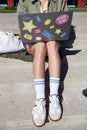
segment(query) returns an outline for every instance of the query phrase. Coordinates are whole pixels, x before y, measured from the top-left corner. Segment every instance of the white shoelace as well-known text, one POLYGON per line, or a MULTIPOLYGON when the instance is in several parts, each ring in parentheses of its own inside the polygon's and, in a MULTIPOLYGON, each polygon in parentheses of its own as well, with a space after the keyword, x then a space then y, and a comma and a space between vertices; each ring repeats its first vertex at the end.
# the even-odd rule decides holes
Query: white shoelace
POLYGON ((37 99, 36 102, 36 107, 35 105, 34 110, 38 113, 42 113, 43 109, 44 110, 45 103, 46 102, 40 99, 39 102, 37 99))
POLYGON ((58 107, 59 101, 59 99, 55 96, 50 97, 52 98, 51 102, 53 105, 51 106, 55 107, 58 107))

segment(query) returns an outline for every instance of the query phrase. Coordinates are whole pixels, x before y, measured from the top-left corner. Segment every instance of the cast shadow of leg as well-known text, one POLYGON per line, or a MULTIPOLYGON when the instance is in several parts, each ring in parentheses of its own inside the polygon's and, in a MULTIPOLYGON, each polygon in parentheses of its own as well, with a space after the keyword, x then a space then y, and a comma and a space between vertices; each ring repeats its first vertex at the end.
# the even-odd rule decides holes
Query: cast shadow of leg
POLYGON ((64 56, 63 58, 62 56, 61 63, 61 69, 60 82, 59 90, 58 90, 60 102, 62 112, 61 117, 62 119, 63 111, 63 105, 62 104, 63 98, 64 84, 64 80, 67 74, 68 70, 68 62, 66 56, 64 56))
POLYGON ((46 123, 50 122, 49 121, 48 117, 49 115, 49 95, 50 91, 49 84, 49 69, 47 68, 45 72, 45 89, 46 101, 46 123))
MULTIPOLYGON (((75 55, 81 51, 82 50, 70 50, 72 51, 67 50, 63 50, 63 53, 61 54, 65 54, 61 56, 61 69, 60 80, 60 84, 58 92, 59 96, 60 103, 62 112, 60 120, 62 118, 63 112, 63 104, 62 106, 63 97, 64 85, 64 81, 66 77, 68 70, 69 66, 68 65, 68 61, 66 55, 75 55)), ((46 112, 47 115, 46 122, 49 122, 48 118, 49 112, 49 95, 50 91, 49 82, 49 69, 47 68, 45 72, 45 90, 47 105, 46 103, 47 114, 46 112)))
MULTIPOLYGON (((62 103, 63 98, 62 94, 64 89, 64 81, 68 68, 68 63, 66 57, 64 56, 61 60, 61 75, 60 80, 61 78, 60 82, 59 91, 58 89, 60 103, 62 111, 61 117, 62 117, 63 112, 63 108, 62 103)), ((45 88, 46 102, 47 102, 46 105, 46 113, 47 111, 46 115, 47 115, 46 121, 48 124, 49 120, 48 118, 49 114, 49 95, 50 91, 49 82, 49 69, 47 68, 45 72, 45 88)), ((61 119, 61 118, 60 118, 60 119, 61 119)))

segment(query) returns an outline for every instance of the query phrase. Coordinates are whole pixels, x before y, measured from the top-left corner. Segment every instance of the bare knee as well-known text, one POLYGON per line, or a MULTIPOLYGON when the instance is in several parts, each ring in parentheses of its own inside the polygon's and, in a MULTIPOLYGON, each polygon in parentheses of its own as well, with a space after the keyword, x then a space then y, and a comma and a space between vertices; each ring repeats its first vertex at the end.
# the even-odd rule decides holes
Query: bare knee
POLYGON ((26 47, 26 51, 31 54, 34 55, 38 55, 38 56, 42 54, 45 55, 46 53, 46 44, 43 42, 37 42, 39 43, 31 44, 27 44, 26 47))
POLYGON ((37 44, 36 42, 35 51, 35 55, 42 56, 40 55, 46 56, 46 44, 43 42, 38 42, 37 44))
POLYGON ((57 49, 57 52, 60 48, 60 43, 59 43, 55 41, 49 41, 47 44, 47 49, 50 50, 55 50, 56 51, 57 49))

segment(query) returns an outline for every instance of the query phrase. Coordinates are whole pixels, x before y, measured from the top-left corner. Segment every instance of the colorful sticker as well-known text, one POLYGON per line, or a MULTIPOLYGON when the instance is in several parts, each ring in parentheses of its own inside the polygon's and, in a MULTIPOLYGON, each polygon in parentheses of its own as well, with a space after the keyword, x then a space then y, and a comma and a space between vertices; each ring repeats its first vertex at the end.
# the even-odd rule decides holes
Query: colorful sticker
POLYGON ((53 29, 54 27, 54 25, 52 25, 51 24, 50 29, 53 29))
POLYGON ((30 22, 23 22, 24 26, 22 29, 23 30, 27 30, 31 33, 34 28, 35 28, 37 27, 33 24, 33 20, 28 21, 30 22))
POLYGON ((39 15, 38 16, 37 14, 36 19, 40 24, 41 20, 41 19, 39 15))
POLYGON ((32 35, 26 34, 25 33, 24 38, 28 40, 32 40, 32 35))
POLYGON ((55 21, 56 24, 60 25, 65 23, 68 22, 69 18, 70 17, 66 14, 61 14, 63 15, 58 16, 55 21))
POLYGON ((44 25, 49 25, 51 23, 51 19, 47 19, 46 21, 45 19, 44 25))
POLYGON ((61 29, 56 29, 55 33, 58 34, 62 33, 61 32, 61 29))
POLYGON ((41 32, 41 30, 40 29, 36 29, 33 31, 37 34, 41 32))
POLYGON ((67 32, 65 32, 60 36, 62 37, 66 36, 67 32))
POLYGON ((40 41, 42 38, 40 37, 36 37, 36 40, 40 41))
POLYGON ((53 39, 54 37, 52 34, 45 30, 45 31, 42 32, 42 36, 43 35, 49 39, 53 39))

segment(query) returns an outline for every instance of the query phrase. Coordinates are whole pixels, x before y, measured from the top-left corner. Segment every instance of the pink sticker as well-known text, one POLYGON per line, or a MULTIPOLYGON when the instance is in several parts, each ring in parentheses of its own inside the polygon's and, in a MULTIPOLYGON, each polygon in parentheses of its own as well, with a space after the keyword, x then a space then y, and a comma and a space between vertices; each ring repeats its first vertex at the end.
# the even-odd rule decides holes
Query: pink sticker
POLYGON ((42 31, 39 29, 35 29, 35 33, 40 33, 42 31))
POLYGON ((63 15, 58 16, 55 21, 56 24, 60 25, 65 23, 68 22, 69 18, 70 17, 66 14, 61 14, 63 15))

